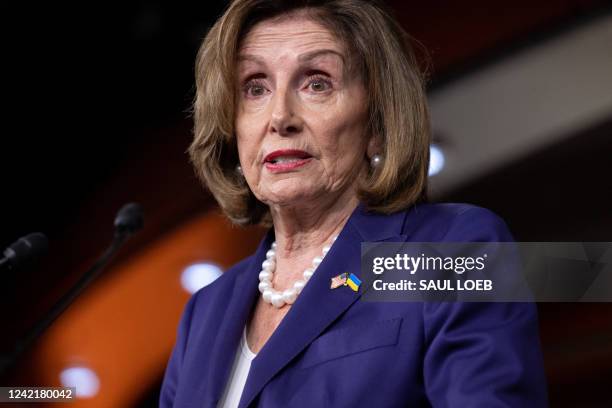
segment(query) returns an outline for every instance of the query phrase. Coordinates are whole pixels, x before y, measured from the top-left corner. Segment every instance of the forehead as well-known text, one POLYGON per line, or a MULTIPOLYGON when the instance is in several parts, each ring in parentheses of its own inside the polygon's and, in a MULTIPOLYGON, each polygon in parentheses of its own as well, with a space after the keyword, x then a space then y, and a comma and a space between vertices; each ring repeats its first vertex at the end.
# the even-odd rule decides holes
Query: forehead
POLYGON ((331 31, 319 23, 303 13, 296 13, 262 21, 256 24, 246 35, 239 46, 238 52, 239 60, 250 59, 245 57, 255 56, 264 57, 279 57, 281 53, 288 57, 292 56, 297 57, 303 54, 321 49, 333 50, 340 56, 344 56, 344 48, 341 43, 331 31))

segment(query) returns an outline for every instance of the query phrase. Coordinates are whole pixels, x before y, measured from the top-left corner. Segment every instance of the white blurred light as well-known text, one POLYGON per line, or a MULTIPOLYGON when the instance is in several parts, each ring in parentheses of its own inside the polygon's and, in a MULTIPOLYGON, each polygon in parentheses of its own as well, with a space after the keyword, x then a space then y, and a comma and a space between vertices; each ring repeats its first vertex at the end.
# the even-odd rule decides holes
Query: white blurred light
POLYGON ((428 175, 433 176, 439 173, 443 168, 445 163, 445 159, 443 151, 436 145, 432 144, 430 147, 430 161, 428 175))
POLYGON ((192 294, 213 282, 223 273, 220 267, 211 263, 199 263, 188 266, 181 275, 181 284, 185 290, 192 294))
POLYGON ((95 396, 99 389, 100 383, 98 377, 94 371, 87 367, 81 366, 75 366, 63 370, 60 374, 60 380, 63 386, 68 387, 76 387, 76 396, 79 398, 89 398, 95 396))

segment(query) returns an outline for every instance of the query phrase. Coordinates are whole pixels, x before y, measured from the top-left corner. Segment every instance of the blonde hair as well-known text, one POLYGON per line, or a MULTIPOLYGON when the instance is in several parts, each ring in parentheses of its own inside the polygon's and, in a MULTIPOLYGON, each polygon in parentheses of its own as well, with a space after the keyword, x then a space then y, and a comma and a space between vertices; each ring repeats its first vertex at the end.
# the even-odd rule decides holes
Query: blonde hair
POLYGON ((430 125, 424 85, 425 75, 421 70, 409 37, 395 20, 376 2, 361 0, 234 0, 209 31, 198 52, 195 69, 197 90, 194 105, 194 139, 189 148, 189 155, 199 178, 212 193, 227 216, 235 223, 243 225, 254 224, 270 225, 269 207, 255 198, 241 175, 236 172, 238 157, 234 130, 235 110, 235 77, 237 53, 241 40, 257 22, 306 9, 312 18, 330 30, 349 50, 349 64, 354 64, 361 73, 368 98, 369 134, 380 138, 383 150, 381 166, 359 181, 358 198, 371 211, 390 213, 404 209, 417 202, 426 200, 427 177, 429 161, 430 125))

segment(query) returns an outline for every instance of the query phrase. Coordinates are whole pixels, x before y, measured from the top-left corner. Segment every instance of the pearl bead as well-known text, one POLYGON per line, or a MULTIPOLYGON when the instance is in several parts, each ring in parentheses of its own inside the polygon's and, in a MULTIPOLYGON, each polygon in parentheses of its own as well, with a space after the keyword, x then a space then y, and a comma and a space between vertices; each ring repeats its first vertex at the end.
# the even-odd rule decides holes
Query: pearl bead
POLYGON ((263 300, 268 303, 272 302, 271 301, 271 298, 273 294, 273 293, 272 289, 265 289, 262 295, 263 300))
POLYGON ((271 283, 267 281, 261 281, 258 286, 259 290, 259 291, 263 293, 266 289, 270 289, 271 287, 271 283))
POLYGON ((293 286, 296 290, 299 294, 305 286, 306 282, 302 280, 299 280, 295 282, 293 286))
POLYGON ((370 159, 370 163, 373 168, 376 168, 380 166, 383 160, 382 156, 377 154, 371 157, 373 158, 370 159))
POLYGON ((271 301, 272 305, 278 308, 282 307, 285 303, 285 302, 281 293, 275 292, 277 293, 273 293, 271 297, 271 301))
POLYGON ((291 288, 286 290, 282 292, 282 298, 285 303, 289 304, 293 304, 295 301, 297 296, 297 292, 295 289, 291 288))
POLYGON ((259 280, 262 281, 268 281, 268 282, 272 280, 273 274, 268 270, 262 270, 259 274, 259 280))
POLYGON ((265 260, 262 264, 262 269, 266 271, 270 271, 271 272, 275 270, 276 265, 274 260, 265 260))
MULTIPOLYGON (((266 302, 271 304, 277 308, 281 308, 286 304, 293 304, 305 286, 307 281, 312 277, 316 269, 322 262, 324 257, 331 250, 331 244, 326 245, 322 248, 322 255, 318 256, 313 259, 313 267, 306 269, 303 273, 304 278, 294 282, 293 286, 282 292, 274 290, 272 282, 273 277, 276 267, 276 253, 277 243, 273 242, 270 249, 266 252, 266 260, 262 262, 262 269, 259 274, 259 283, 258 287, 262 295, 262 299, 266 302)), ((332 244, 337 239, 337 235, 330 239, 332 244)))
POLYGON ((310 268, 307 268, 303 273, 304 278, 307 280, 311 278, 314 273, 314 270, 310 268))

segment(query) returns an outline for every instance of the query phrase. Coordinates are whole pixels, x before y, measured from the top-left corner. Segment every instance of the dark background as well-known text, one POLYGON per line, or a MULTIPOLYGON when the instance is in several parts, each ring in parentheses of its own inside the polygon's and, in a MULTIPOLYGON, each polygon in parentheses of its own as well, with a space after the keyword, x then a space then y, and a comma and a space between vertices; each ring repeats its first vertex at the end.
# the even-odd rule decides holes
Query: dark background
MULTIPOLYGON (((137 250, 178 223, 214 204, 200 188, 184 154, 191 138, 190 103, 193 96, 193 64, 197 48, 209 25, 221 14, 226 2, 99 2, 65 5, 53 3, 4 3, 0 5, 2 114, 0 174, 1 198, 0 247, 4 248, 18 237, 33 231, 42 231, 50 238, 50 252, 43 261, 45 266, 1 278, 2 350, 6 348, 58 298, 111 239, 113 214, 124 202, 139 201, 146 207, 147 229, 129 244, 124 254, 137 250)), ((609 118, 556 144, 488 174, 461 188, 447 193, 440 200, 469 202, 490 208, 506 219, 518 241, 612 241, 612 164, 612 111, 609 118)), ((433 71, 429 88, 442 86, 519 49, 611 10, 609 2, 592 0, 488 2, 478 0, 459 2, 437 0, 428 2, 388 2, 406 29, 430 51, 433 71)), ((540 304, 541 330, 553 406, 601 406, 610 401, 606 388, 612 373, 612 309, 609 304, 540 304)), ((144 393, 142 406, 155 405, 157 388, 144 393)))

